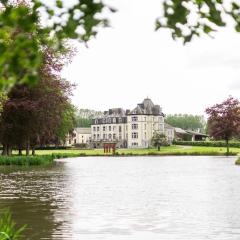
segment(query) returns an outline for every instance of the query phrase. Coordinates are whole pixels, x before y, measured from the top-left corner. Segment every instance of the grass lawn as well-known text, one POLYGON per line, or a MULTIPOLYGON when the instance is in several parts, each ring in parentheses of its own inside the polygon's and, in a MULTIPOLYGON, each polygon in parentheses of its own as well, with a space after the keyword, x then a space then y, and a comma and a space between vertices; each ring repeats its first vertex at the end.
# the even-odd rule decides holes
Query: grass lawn
MULTIPOLYGON (((222 147, 206 147, 192 146, 194 147, 189 146, 185 147, 181 146, 170 146, 168 147, 161 147, 161 151, 157 151, 157 149, 116 149, 118 150, 116 152, 120 155, 224 155, 226 151, 226 148, 222 147)), ((69 155, 69 157, 80 156, 90 156, 105 155, 103 151, 103 149, 89 149, 91 150, 86 149, 80 150, 82 149, 71 149, 67 150, 37 150, 36 153, 38 155, 44 155, 55 154, 60 156, 63 155, 69 155)), ((240 154, 240 148, 230 148, 230 152, 234 154, 240 154)))
MULTIPOLYGON (((89 156, 105 156, 103 149, 91 149, 89 150, 85 149, 69 149, 65 150, 36 150, 36 156, 18 156, 17 152, 13 152, 13 156, 0 156, 0 165, 22 165, 26 166, 35 165, 42 165, 51 164, 54 158, 55 159, 72 157, 89 156)), ((189 146, 169 146, 167 147, 161 147, 161 150, 159 151, 156 149, 117 149, 116 155, 123 156, 143 156, 160 155, 164 156, 177 155, 184 155, 188 156, 195 155, 225 155, 226 151, 226 148, 220 147, 211 147, 189 146)), ((231 155, 240 155, 240 148, 230 148, 231 155)), ((240 165, 240 159, 235 163, 240 165)), ((110 153, 107 155, 112 156, 112 154, 110 153)))

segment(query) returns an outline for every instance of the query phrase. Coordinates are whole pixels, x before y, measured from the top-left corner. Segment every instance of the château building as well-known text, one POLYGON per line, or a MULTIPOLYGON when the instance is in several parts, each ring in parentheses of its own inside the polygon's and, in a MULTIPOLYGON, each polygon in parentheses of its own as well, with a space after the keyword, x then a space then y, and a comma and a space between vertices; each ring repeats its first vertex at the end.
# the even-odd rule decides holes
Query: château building
POLYGON ((131 111, 129 110, 124 110, 120 108, 116 108, 110 109, 105 112, 103 116, 96 118, 92 120, 91 132, 91 136, 92 142, 93 147, 102 147, 104 142, 117 142, 117 147, 124 148, 146 148, 150 147, 152 137, 155 132, 161 133, 166 135, 167 138, 170 142, 172 139, 172 133, 170 128, 165 132, 164 123, 164 115, 162 109, 159 105, 154 105, 151 99, 147 98, 141 103, 139 104, 131 111))

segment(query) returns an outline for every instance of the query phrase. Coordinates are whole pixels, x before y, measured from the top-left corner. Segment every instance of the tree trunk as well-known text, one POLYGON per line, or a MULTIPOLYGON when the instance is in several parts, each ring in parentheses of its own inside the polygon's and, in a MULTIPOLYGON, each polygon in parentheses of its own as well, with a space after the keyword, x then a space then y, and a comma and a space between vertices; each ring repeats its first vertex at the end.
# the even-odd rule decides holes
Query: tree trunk
POLYGON ((35 148, 33 146, 32 151, 32 155, 35 156, 35 148))
POLYGON ((21 157, 22 153, 22 149, 19 148, 18 151, 18 155, 20 155, 21 157))
POLYGON ((7 149, 7 155, 10 156, 12 155, 12 149, 8 144, 7 149))
POLYGON ((29 140, 27 140, 26 147, 26 156, 29 156, 30 152, 30 145, 29 140))
POLYGON ((226 144, 227 150, 226 155, 229 156, 229 141, 230 140, 226 139, 226 144))
POLYGON ((158 145, 158 151, 160 151, 160 145, 158 145))
POLYGON ((4 144, 3 145, 2 155, 5 156, 7 155, 7 146, 8 145, 4 144))

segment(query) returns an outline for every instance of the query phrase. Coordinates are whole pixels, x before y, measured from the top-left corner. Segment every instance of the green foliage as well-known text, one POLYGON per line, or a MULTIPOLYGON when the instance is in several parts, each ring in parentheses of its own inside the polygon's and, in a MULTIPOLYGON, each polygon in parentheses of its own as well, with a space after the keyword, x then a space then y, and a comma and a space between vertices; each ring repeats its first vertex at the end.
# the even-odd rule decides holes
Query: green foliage
POLYGON ((0 218, 0 240, 18 240, 23 239, 23 238, 22 234, 26 226, 24 226, 18 229, 17 230, 16 225, 12 218, 12 216, 9 210, 5 210, 1 213, 0 218))
POLYGON ((38 165, 42 165, 51 164, 53 161, 53 157, 50 155, 32 156, 17 156, 13 155, 15 156, 0 156, 0 165, 12 165, 27 166, 38 165))
POLYGON ((172 115, 167 115, 164 121, 174 127, 178 127, 187 130, 191 130, 195 131, 199 129, 200 129, 203 131, 205 129, 206 123, 203 116, 198 115, 180 114, 176 114, 172 115))
MULTIPOLYGON (((175 146, 176 145, 191 146, 197 146, 214 147, 226 147, 227 145, 225 141, 174 141, 175 146)), ((240 148, 240 142, 229 142, 229 147, 231 147, 240 148)))
POLYGON ((76 127, 91 127, 92 121, 92 119, 103 115, 103 112, 99 111, 92 110, 88 109, 79 109, 76 113, 75 120, 76 118, 76 127))
POLYGON ((235 163, 236 165, 240 165, 240 156, 236 161, 235 163))
POLYGON ((153 146, 158 148, 158 150, 160 150, 160 146, 168 145, 166 138, 167 137, 163 134, 156 132, 155 132, 153 136, 151 141, 153 146))
POLYGON ((171 30, 172 35, 173 39, 179 38, 183 39, 184 43, 190 42, 194 36, 199 36, 205 34, 209 35, 220 27, 226 26, 226 17, 229 16, 231 17, 235 24, 235 30, 240 33, 240 5, 239 1, 235 0, 230 1, 226 0, 184 0, 186 1, 178 0, 164 0, 163 7, 164 12, 163 17, 159 18, 156 22, 156 29, 167 28, 171 30))
MULTIPOLYGON (((76 39, 82 42, 87 42, 91 37, 96 36, 98 26, 108 26, 108 20, 98 16, 106 7, 102 2, 97 2, 93 0, 84 0, 78 1, 75 5, 68 7, 64 6, 63 1, 56 0, 55 5, 50 6, 38 0, 32 0, 30 5, 20 0, 14 1, 0 0, 0 86, 0 90, 9 89, 16 83, 22 83, 33 84, 37 82, 38 78, 38 71, 43 61, 42 50, 46 45, 60 51, 64 48, 64 42, 68 39, 76 39), (40 25, 40 13, 46 17, 44 24, 40 25)), ((110 7, 109 9, 113 11, 110 7)))
POLYGON ((63 141, 66 139, 66 135, 72 130, 73 130, 76 124, 75 114, 76 110, 76 109, 71 103, 67 102, 63 112, 62 111, 61 117, 61 121, 59 126, 57 130, 56 131, 56 136, 57 136, 59 140, 63 141))

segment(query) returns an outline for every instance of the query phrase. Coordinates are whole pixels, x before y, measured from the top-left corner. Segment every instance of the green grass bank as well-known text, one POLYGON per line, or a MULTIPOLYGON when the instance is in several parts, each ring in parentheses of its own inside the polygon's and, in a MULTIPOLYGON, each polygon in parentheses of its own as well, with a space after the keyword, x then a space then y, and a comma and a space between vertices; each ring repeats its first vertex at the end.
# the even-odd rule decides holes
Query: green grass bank
MULTIPOLYGON (((67 158, 81 157, 96 156, 113 156, 111 153, 107 154, 104 153, 103 149, 60 149, 58 150, 55 149, 51 150, 36 150, 36 156, 18 156, 17 152, 13 152, 13 156, 0 156, 0 165, 18 165, 22 166, 45 165, 52 164, 54 159, 67 158)), ((117 157, 126 156, 224 156, 226 153, 226 148, 222 147, 183 146, 168 146, 166 147, 161 147, 160 152, 156 149, 117 149, 115 156, 117 157)), ((236 155, 240 155, 240 148, 230 148, 230 155, 234 156, 236 155)), ((240 164, 240 159, 238 163, 235 164, 240 164)))
POLYGON ((54 159, 55 158, 51 155, 47 155, 31 156, 22 156, 14 155, 12 156, 0 156, 0 165, 11 165, 28 166, 47 165, 52 163, 54 159))
MULTIPOLYGON (((185 155, 189 156, 193 155, 210 155, 214 156, 217 155, 224 156, 226 153, 226 148, 222 147, 211 147, 189 146, 168 146, 166 147, 161 147, 161 151, 157 151, 157 149, 117 149, 116 156, 137 156, 158 155, 162 156, 173 155, 185 155)), ((112 156, 112 154, 104 154, 103 149, 67 149, 63 150, 37 150, 36 153, 38 155, 52 155, 56 158, 73 157, 96 156, 112 156)), ((230 148, 230 155, 236 155, 240 154, 240 148, 230 148)))

